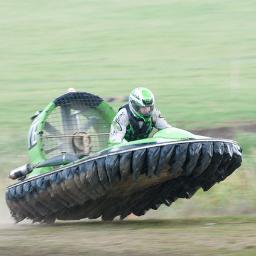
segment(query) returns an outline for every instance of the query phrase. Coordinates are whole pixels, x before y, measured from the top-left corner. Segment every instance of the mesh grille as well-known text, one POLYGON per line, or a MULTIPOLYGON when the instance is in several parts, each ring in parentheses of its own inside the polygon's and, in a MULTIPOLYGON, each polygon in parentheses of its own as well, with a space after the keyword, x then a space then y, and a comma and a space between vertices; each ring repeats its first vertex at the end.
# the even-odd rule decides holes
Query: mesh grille
POLYGON ((56 106, 61 106, 69 104, 75 104, 81 102, 83 102, 83 104, 89 107, 95 107, 99 105, 103 100, 99 97, 95 95, 89 93, 83 92, 70 92, 68 93, 57 98, 56 98, 54 102, 56 106))
POLYGON ((54 102, 57 107, 50 113, 45 123, 42 136, 44 154, 49 158, 59 155, 63 152, 66 152, 71 154, 75 154, 79 156, 90 155, 106 147, 107 146, 110 123, 105 119, 103 114, 96 108, 102 101, 102 99, 91 94, 85 93, 68 93, 56 99, 54 102))

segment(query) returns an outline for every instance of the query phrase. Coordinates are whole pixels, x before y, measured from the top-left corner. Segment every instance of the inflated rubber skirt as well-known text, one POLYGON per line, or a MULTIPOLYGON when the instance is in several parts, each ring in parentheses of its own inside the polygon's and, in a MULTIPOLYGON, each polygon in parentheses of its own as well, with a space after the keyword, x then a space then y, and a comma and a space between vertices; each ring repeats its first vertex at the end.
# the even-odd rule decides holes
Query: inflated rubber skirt
POLYGON ((152 143, 129 146, 123 146, 114 150, 104 151, 95 156, 62 168, 53 172, 31 178, 7 187, 6 194, 6 201, 14 218, 18 222, 26 218, 30 219, 36 222, 52 222, 56 220, 75 220, 85 218, 94 219, 100 217, 104 220, 113 220, 117 215, 122 219, 132 213, 138 216, 144 215, 147 210, 156 209, 162 204, 169 205, 178 198, 189 198, 200 188, 207 192, 215 183, 222 181, 241 165, 242 160, 241 149, 237 143, 229 140, 207 139, 200 140, 185 140, 176 142, 152 143))

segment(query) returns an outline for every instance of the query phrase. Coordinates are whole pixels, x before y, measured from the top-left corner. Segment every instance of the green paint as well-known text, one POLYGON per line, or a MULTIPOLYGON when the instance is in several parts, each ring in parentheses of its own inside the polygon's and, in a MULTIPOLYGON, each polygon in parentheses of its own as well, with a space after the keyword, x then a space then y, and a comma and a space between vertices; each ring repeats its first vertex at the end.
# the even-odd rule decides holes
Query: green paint
POLYGON ((116 114, 116 113, 110 105, 104 101, 98 106, 97 105, 97 109, 98 109, 101 114, 102 112, 102 116, 107 122, 111 123, 116 114))
POLYGON ((200 139, 207 138, 202 136, 196 135, 184 130, 172 127, 173 128, 167 128, 159 131, 155 133, 153 137, 149 138, 142 139, 134 141, 126 142, 119 144, 114 145, 111 147, 109 148, 117 148, 123 145, 134 145, 146 143, 150 143, 155 142, 155 143, 162 142, 160 143, 164 142, 177 141, 189 139, 200 139))
POLYGON ((151 93, 146 89, 142 89, 141 92, 144 100, 146 100, 146 101, 151 99, 151 93))
MULTIPOLYGON (((29 149, 29 154, 30 162, 34 164, 40 163, 41 162, 46 159, 46 157, 43 151, 42 133, 48 116, 55 108, 55 104, 51 101, 35 120, 38 123, 37 128, 35 131, 36 137, 36 143, 33 147, 29 149)), ((29 175, 28 176, 30 177, 44 173, 51 171, 54 168, 50 167, 44 167, 42 168, 37 168, 29 175)), ((30 136, 30 135, 31 134, 27 135, 30 136)))

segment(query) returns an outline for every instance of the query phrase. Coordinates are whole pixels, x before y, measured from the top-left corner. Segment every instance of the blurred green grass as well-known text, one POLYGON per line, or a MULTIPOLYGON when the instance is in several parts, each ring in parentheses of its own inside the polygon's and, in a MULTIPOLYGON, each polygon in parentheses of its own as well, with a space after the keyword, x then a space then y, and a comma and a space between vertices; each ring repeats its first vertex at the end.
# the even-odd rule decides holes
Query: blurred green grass
MULTIPOLYGON (((221 1, 186 0, 122 1, 110 0, 106 2, 97 0, 91 1, 72 0, 56 1, 25 1, 11 0, 1 3, 0 14, 0 106, 0 157, 2 176, 6 176, 9 170, 26 162, 26 137, 30 122, 29 117, 37 110, 42 108, 51 100, 71 87, 97 94, 103 97, 111 96, 128 95, 132 88, 143 85, 149 88, 155 93, 158 106, 172 125, 186 129, 222 126, 230 122, 234 125, 244 121, 256 121, 255 107, 256 89, 255 82, 256 54, 255 13, 256 1, 239 1, 235 0, 221 1)), ((227 204, 237 207, 255 210, 256 206, 251 202, 255 194, 252 177, 255 181, 255 134, 240 133, 235 137, 244 147, 244 158, 243 167, 223 184, 215 187, 204 196, 198 193, 193 202, 202 203, 202 208, 218 204, 223 210, 227 204), (225 196, 230 193, 240 200, 231 201, 225 196)), ((181 208, 189 203, 181 201, 181 208)))

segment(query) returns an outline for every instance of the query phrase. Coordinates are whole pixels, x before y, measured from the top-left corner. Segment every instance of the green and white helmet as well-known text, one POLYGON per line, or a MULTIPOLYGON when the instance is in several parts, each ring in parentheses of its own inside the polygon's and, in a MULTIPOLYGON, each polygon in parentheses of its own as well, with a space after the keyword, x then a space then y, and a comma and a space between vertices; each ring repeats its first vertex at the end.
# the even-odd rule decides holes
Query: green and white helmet
POLYGON ((143 87, 138 87, 140 88, 136 88, 130 93, 129 100, 129 107, 134 116, 142 118, 149 117, 151 116, 154 109, 155 100, 154 97, 153 93, 148 89, 143 87))

